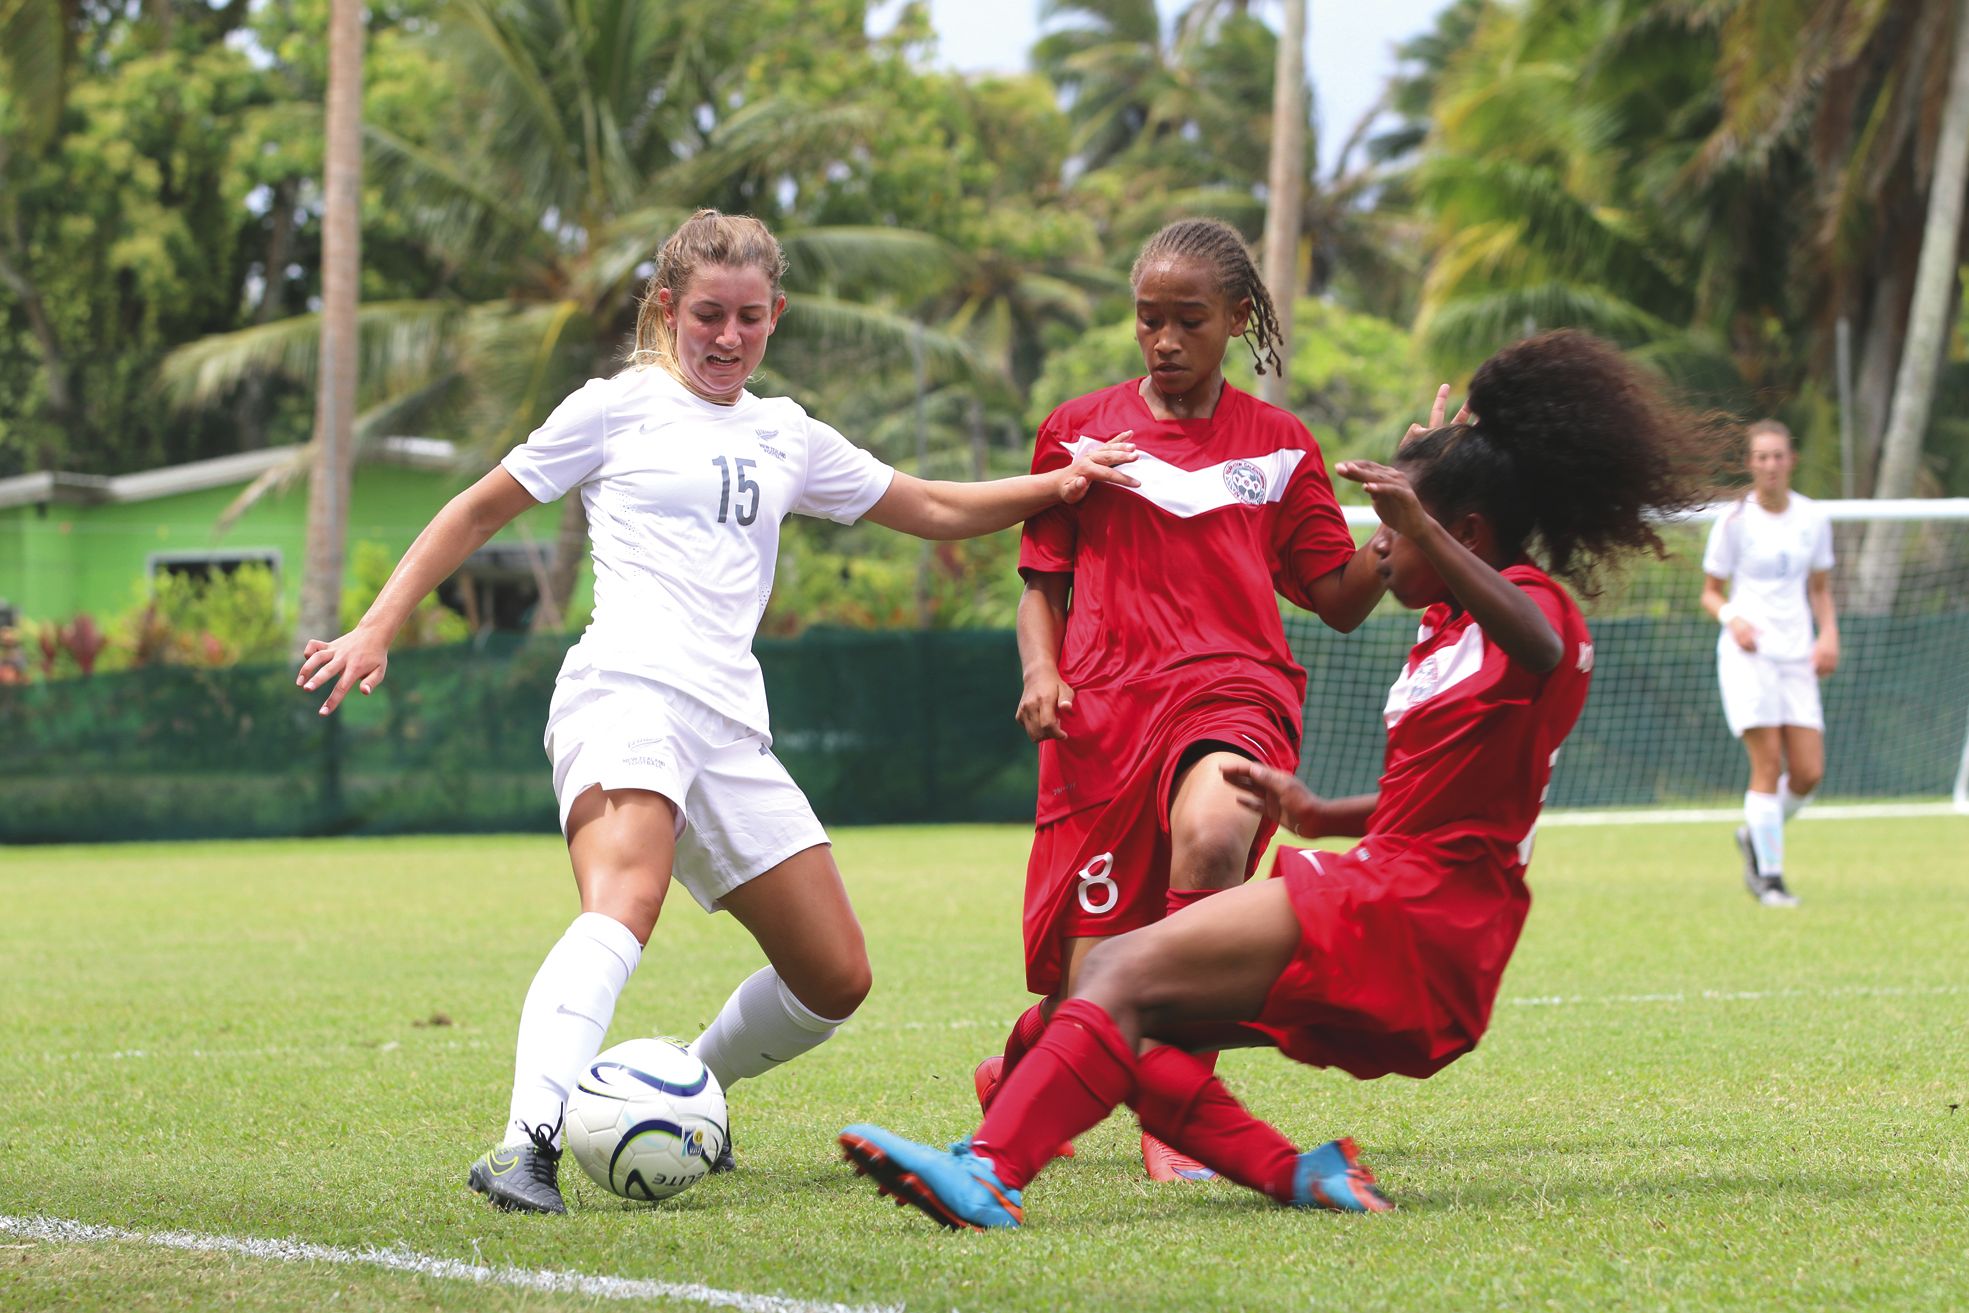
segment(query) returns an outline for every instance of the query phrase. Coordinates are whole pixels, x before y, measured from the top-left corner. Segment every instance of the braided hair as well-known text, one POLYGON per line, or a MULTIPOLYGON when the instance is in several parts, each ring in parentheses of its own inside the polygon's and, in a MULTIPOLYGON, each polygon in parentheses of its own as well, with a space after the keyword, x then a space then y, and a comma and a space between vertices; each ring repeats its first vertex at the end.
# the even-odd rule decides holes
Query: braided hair
POLYGON ((1514 343, 1485 361, 1472 380, 1468 404, 1476 420, 1439 427, 1403 445, 1396 461, 1413 472, 1416 494, 1444 522, 1475 510, 1489 519, 1501 550, 1513 558, 1535 543, 1548 573, 1566 579, 1588 598, 1599 594, 1599 572, 1630 551, 1644 549, 1659 558, 1667 554, 1651 517, 1694 509, 1712 499, 1728 441, 1718 419, 1685 411, 1665 398, 1656 382, 1611 345, 1582 331, 1560 329, 1514 343))
POLYGON ((1241 235, 1233 228, 1217 219, 1183 219, 1163 227, 1147 241, 1131 270, 1131 282, 1139 284, 1145 270, 1157 261, 1169 259, 1195 259, 1206 263, 1213 272, 1218 286, 1232 306, 1249 297, 1253 308, 1252 319, 1243 337, 1252 353, 1257 374, 1267 374, 1267 360, 1274 375, 1285 372, 1279 350, 1285 345, 1271 297, 1241 235))

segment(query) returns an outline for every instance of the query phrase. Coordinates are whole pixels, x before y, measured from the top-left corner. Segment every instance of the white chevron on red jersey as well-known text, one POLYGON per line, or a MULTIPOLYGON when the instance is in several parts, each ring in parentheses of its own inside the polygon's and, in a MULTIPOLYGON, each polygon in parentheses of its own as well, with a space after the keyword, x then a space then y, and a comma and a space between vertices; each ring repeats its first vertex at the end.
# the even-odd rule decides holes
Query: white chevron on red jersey
MULTIPOLYGON (((1139 487, 1125 490, 1140 496, 1172 514, 1186 518, 1237 505, 1254 506, 1279 501, 1306 451, 1282 449, 1257 457, 1238 457, 1196 469, 1184 469, 1143 450, 1125 472, 1137 479, 1139 487)), ((1102 439, 1083 437, 1062 444, 1070 460, 1102 444, 1102 439)))

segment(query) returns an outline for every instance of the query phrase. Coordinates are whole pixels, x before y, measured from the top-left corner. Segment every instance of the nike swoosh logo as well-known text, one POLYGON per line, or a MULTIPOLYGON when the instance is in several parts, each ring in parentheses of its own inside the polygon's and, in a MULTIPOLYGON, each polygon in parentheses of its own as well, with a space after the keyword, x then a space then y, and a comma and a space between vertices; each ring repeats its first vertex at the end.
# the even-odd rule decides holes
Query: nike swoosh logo
POLYGON ((502 1161, 496 1153, 488 1154, 487 1161, 493 1176, 502 1176, 518 1164, 520 1155, 515 1154, 511 1157, 502 1161))
POLYGON ((586 1015, 568 1008, 564 1005, 557 1005, 556 1014, 575 1018, 585 1021, 592 1025, 599 1025, 594 1019, 586 1015))

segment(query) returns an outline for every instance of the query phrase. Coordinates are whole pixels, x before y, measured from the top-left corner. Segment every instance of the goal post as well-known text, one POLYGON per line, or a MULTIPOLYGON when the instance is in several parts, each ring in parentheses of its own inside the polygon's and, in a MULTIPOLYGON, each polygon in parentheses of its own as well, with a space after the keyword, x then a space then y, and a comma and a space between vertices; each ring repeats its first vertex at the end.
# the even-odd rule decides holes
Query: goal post
MULTIPOLYGON (((1841 636, 1841 667, 1821 685, 1826 718, 1827 770, 1819 795, 1828 800, 1944 804, 1969 812, 1969 498, 1817 502, 1832 521, 1835 543, 1834 596, 1841 636), (1862 595, 1862 579, 1888 581, 1886 588, 1862 595), (1895 553, 1887 569, 1879 554, 1895 553)), ((1595 638, 1595 672, 1588 703, 1560 758, 1549 798, 1553 808, 1682 809, 1740 803, 1747 773, 1742 749, 1724 724, 1716 680, 1717 626, 1700 607, 1702 551, 1711 525, 1731 504, 1722 503, 1659 525, 1668 559, 1634 558, 1604 581, 1600 597, 1579 599, 1595 638)), ((1371 790, 1382 762, 1382 702, 1415 636, 1416 616, 1387 599, 1353 635, 1336 634, 1305 613, 1288 610, 1287 633, 1309 677, 1300 775, 1319 793, 1341 795, 1371 790)), ((1363 542, 1378 523, 1369 507, 1346 507, 1348 523, 1363 542)))

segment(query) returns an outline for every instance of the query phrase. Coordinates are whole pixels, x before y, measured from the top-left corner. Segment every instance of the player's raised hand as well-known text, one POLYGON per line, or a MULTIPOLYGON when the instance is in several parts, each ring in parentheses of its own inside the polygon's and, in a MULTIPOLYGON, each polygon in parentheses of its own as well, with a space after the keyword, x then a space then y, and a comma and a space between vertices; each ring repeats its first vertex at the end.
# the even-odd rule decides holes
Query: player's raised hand
POLYGON ((1291 774, 1253 761, 1241 761, 1222 766, 1222 777, 1238 790, 1237 798, 1240 805, 1278 823, 1292 833, 1304 838, 1317 838, 1322 834, 1325 802, 1291 774))
POLYGON ((357 687, 367 696, 383 681, 387 666, 389 640, 359 627, 331 642, 311 638, 306 644, 296 683, 303 689, 313 690, 328 682, 334 682, 329 695, 319 710, 321 716, 332 713, 352 687, 357 687))
POLYGON ((1418 535, 1429 523, 1428 513, 1424 510, 1406 474, 1398 468, 1371 461, 1346 461, 1336 466, 1336 473, 1361 485, 1368 494, 1378 517, 1394 532, 1407 536, 1418 535))
POLYGON ((1104 482, 1126 487, 1139 486, 1139 481, 1117 468, 1138 458, 1134 444, 1128 440, 1133 434, 1129 429, 1082 453, 1064 472, 1065 476, 1060 486, 1060 500, 1070 504, 1083 499, 1095 484, 1104 482))
POLYGON ((1034 676, 1026 681, 1015 717, 1034 743, 1050 739, 1064 740, 1069 737, 1061 723, 1061 716, 1072 710, 1074 690, 1055 674, 1034 676))
MULTIPOLYGON (((1398 443, 1397 451, 1415 439, 1444 426, 1451 389, 1449 383, 1443 383, 1439 387, 1431 407, 1428 423, 1424 425, 1412 423, 1398 443)), ((1475 419, 1466 400, 1451 422, 1457 424, 1475 423, 1475 419)))

